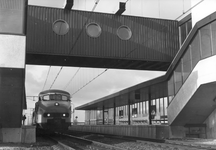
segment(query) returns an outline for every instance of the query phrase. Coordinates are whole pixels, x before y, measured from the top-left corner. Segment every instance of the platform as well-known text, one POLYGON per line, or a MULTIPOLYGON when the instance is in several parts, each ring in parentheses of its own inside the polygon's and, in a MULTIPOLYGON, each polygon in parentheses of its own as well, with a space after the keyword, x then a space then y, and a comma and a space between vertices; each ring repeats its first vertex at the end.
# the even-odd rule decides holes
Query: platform
POLYGON ((99 133, 103 134, 107 134, 123 136, 128 136, 145 138, 156 139, 162 139, 169 138, 169 126, 164 125, 79 125, 71 126, 69 129, 71 130, 87 132, 99 133))

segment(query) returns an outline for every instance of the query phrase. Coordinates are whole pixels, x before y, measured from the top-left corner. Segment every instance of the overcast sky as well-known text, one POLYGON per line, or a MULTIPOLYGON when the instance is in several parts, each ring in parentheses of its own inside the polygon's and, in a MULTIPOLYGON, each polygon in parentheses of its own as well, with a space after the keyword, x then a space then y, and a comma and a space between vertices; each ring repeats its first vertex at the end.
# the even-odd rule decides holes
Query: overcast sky
MULTIPOLYGON (((162 75, 166 72, 161 72, 126 70, 122 70, 110 69, 99 77, 81 90, 72 96, 72 100, 75 106, 76 107, 89 102, 100 98, 137 84, 162 75)), ((169 19, 175 19, 179 17, 182 13, 187 11, 190 7, 190 0, 128 0, 126 6, 126 10, 123 14, 127 15, 140 16, 156 18, 169 19)), ((50 66, 40 66, 26 65, 26 96, 37 96, 40 91, 42 91, 47 75, 50 66)), ((67 86, 66 91, 70 92, 71 94, 75 92, 79 89, 89 81, 102 72, 106 69, 100 68, 80 68, 79 71, 71 83, 67 86)), ((64 89, 70 80, 78 69, 78 67, 64 67, 56 80, 56 81, 52 88, 59 89, 64 89)), ((94 11, 96 12, 115 13, 118 9, 119 2, 126 2, 126 0, 100 0, 94 11)), ((50 7, 63 8, 65 4, 65 0, 29 0, 29 5, 36 5, 50 7)), ((74 0, 74 4, 73 9, 91 11, 95 4, 95 0, 74 0)), ((55 78, 60 68, 52 66, 44 89, 45 90, 49 89, 55 78)), ((76 115, 79 121, 84 121, 84 113, 80 111, 76 111, 76 115)), ((28 108, 34 108, 34 102, 28 98, 27 100, 28 108)))

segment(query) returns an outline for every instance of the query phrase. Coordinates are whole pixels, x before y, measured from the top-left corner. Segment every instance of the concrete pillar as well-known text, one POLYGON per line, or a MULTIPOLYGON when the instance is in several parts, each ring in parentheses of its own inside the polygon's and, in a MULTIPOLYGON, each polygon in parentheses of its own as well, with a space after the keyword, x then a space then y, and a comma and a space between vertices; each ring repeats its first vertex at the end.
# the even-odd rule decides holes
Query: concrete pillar
POLYGON ((102 124, 104 125, 105 123, 105 116, 104 111, 105 113, 105 107, 103 105, 102 116, 102 120, 103 120, 102 124))
POLYGON ((0 64, 0 140, 3 142, 21 142, 22 128, 21 129, 22 110, 26 107, 25 92, 25 64, 26 42, 26 20, 27 0, 0 0, 0 20, 1 24, 0 33, 0 57, 1 55, 0 64))
POLYGON ((131 112, 130 102, 131 104, 130 99, 130 92, 128 95, 128 125, 131 125, 131 114, 130 116, 131 112))
POLYGON ((152 122, 152 119, 151 110, 152 112, 151 107, 151 89, 149 87, 148 98, 149 106, 148 104, 149 110, 148 108, 149 112, 149 123, 151 126, 152 122))
POLYGON ((113 116, 114 121, 113 124, 116 125, 116 104, 114 99, 114 109, 113 107, 114 111, 113 116))

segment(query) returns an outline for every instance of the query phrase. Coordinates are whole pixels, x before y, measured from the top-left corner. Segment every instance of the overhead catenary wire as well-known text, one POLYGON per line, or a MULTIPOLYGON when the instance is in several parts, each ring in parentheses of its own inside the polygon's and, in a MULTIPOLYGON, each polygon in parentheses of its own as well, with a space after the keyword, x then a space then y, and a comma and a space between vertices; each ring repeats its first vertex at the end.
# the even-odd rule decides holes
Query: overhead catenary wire
POLYGON ((64 88, 64 90, 67 89, 67 88, 72 81, 75 77, 81 68, 80 66, 75 73, 67 84, 64 88))
MULTIPOLYGON (((95 80, 107 71, 108 71, 109 68, 106 68, 105 70, 96 76, 84 85, 76 91, 75 92, 71 94, 71 96, 75 95, 77 93, 85 87, 95 80)), ((124 57, 124 58, 128 56, 133 52, 138 49, 137 48, 137 47, 133 49, 127 53, 124 57)), ((116 65, 118 63, 117 61, 116 65)), ((145 42, 146 42, 146 41, 145 40, 145 42)), ((115 66, 115 65, 114 64, 114 66, 115 66)))
MULTIPOLYGON (((82 27, 81 32, 80 30, 79 34, 76 39, 71 49, 72 50, 70 50, 68 55, 70 55, 72 51, 73 51, 75 46, 79 39, 84 30, 86 25, 92 14, 91 12, 90 14, 82 27)), ((50 85, 50 89, 51 89, 55 82, 62 70, 63 66, 62 66, 59 71, 54 80, 51 86, 50 85)), ((92 10, 92 13, 94 11, 100 0, 96 0, 92 10)))
POLYGON ((88 85, 100 76, 105 73, 108 69, 109 68, 106 69, 95 77, 88 82, 76 91, 70 95, 72 96, 79 92, 79 91, 88 85))
POLYGON ((54 84, 60 73, 63 68, 63 67, 62 65, 54 80, 49 89, 51 89, 54 84))
POLYGON ((47 73, 46 80, 45 79, 44 85, 42 89, 42 91, 43 91, 47 82, 48 78, 51 68, 51 66, 49 66, 49 69, 47 73))

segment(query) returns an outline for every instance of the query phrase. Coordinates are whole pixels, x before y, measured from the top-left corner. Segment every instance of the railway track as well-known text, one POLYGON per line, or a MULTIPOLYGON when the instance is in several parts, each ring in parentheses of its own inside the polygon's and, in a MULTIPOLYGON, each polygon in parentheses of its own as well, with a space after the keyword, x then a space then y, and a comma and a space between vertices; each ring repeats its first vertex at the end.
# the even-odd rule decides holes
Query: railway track
POLYGON ((80 133, 76 133, 72 135, 71 136, 72 132, 70 133, 58 133, 56 137, 51 137, 58 141, 57 142, 64 146, 64 149, 87 150, 111 150, 109 149, 116 150, 216 150, 216 147, 207 146, 188 143, 172 141, 173 140, 169 140, 162 142, 161 141, 156 142, 140 140, 135 139, 126 137, 114 136, 110 136, 104 135, 80 133), (68 148, 65 147, 68 146, 68 148))
POLYGON ((126 150, 112 145, 99 142, 83 138, 70 135, 66 134, 58 133, 59 134, 52 135, 51 139, 56 141, 57 142, 59 146, 56 148, 53 149, 57 150, 61 150, 63 148, 65 150, 126 150))

